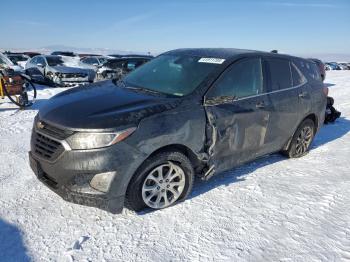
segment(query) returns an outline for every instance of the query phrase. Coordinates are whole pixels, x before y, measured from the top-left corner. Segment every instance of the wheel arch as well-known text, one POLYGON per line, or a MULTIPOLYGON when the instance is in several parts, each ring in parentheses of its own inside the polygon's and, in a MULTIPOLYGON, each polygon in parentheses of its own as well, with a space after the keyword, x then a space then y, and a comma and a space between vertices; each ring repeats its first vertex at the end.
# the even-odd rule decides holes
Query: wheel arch
POLYGON ((311 113, 309 114, 303 118, 297 126, 293 133, 293 134, 289 139, 285 145, 282 150, 286 150, 288 149, 291 142, 296 131, 303 122, 307 119, 309 119, 313 121, 314 123, 314 134, 316 133, 318 125, 318 119, 316 115, 317 114, 311 113))
POLYGON ((189 159, 192 164, 194 169, 202 164, 201 163, 199 156, 191 149, 189 147, 182 144, 170 144, 159 148, 151 153, 147 158, 145 161, 151 157, 152 157, 157 154, 164 152, 177 151, 184 154, 189 159))

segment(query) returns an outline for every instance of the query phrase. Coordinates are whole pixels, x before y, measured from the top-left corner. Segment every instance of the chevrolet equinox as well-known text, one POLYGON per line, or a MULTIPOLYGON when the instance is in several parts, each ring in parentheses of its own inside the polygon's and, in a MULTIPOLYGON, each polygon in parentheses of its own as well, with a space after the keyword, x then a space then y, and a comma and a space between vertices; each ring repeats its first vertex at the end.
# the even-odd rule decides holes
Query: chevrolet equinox
POLYGON ((52 97, 39 111, 34 121, 29 157, 32 170, 43 183, 67 201, 100 208, 117 214, 126 206, 134 210, 140 210, 146 207, 157 209, 168 207, 186 198, 191 191, 195 174, 206 180, 214 175, 265 155, 279 151, 288 157, 300 157, 306 154, 314 137, 324 120, 327 93, 316 65, 312 61, 292 56, 255 51, 235 49, 180 49, 164 53, 138 68, 121 80, 109 80, 71 89, 52 97))

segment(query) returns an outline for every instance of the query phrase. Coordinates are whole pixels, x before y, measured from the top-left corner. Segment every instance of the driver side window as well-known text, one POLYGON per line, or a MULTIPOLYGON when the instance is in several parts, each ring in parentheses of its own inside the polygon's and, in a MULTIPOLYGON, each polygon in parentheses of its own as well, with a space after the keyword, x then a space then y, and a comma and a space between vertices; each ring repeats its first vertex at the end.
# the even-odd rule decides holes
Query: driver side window
POLYGON ((260 58, 249 58, 237 62, 230 66, 223 74, 214 85, 212 89, 209 91, 208 98, 229 97, 236 99, 252 96, 259 94, 263 92, 263 78, 261 60, 260 58))

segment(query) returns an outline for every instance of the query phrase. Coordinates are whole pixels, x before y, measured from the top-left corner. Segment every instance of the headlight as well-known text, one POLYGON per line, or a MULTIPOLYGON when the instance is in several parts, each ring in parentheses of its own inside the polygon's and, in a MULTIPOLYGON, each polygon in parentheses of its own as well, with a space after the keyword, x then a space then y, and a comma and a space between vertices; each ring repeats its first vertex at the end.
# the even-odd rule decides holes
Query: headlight
POLYGON ((132 134, 137 128, 129 128, 120 132, 110 133, 87 133, 79 132, 71 136, 66 139, 68 143, 72 149, 78 149, 82 150, 87 149, 94 149, 106 147, 110 146, 119 142, 123 140, 132 134))
POLYGON ((53 72, 49 72, 51 71, 47 72, 47 77, 51 79, 52 79, 54 75, 53 72))

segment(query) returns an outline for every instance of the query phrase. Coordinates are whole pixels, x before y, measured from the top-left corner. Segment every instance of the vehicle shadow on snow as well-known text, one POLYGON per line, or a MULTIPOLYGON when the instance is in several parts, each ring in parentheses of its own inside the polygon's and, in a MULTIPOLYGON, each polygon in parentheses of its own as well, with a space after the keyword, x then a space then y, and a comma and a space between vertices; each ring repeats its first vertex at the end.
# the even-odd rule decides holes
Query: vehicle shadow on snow
MULTIPOLYGON (((192 193, 189 198, 193 198, 209 191, 215 188, 224 185, 228 185, 237 182, 244 181, 246 176, 253 172, 257 169, 286 159, 287 158, 279 154, 271 154, 273 155, 268 155, 254 161, 241 166, 236 168, 229 171, 224 172, 215 176, 209 181, 202 181, 198 178, 194 186, 192 193)), ((310 150, 312 150, 344 136, 350 131, 350 120, 342 117, 335 122, 327 125, 323 126, 316 136, 314 140, 310 150)))
POLYGON ((24 245, 22 238, 22 234, 20 230, 14 225, 7 222, 0 218, 0 260, 5 262, 8 261, 30 261, 30 257, 27 254, 27 249, 24 245))
MULTIPOLYGON (((210 191, 211 190, 221 186, 227 186, 233 183, 244 181, 247 176, 252 173, 256 170, 265 166, 276 163, 283 160, 287 160, 287 158, 281 155, 276 153, 277 154, 268 155, 241 166, 225 172, 216 175, 208 181, 203 181, 196 177, 192 192, 188 198, 191 199, 210 191)), ((311 149, 312 150, 344 136, 350 131, 350 120, 342 117, 334 123, 323 126, 316 136, 312 145, 311 149)), ((151 209, 147 209, 136 214, 141 215, 145 215, 155 211, 151 209)))
POLYGON ((350 130, 350 120, 347 119, 343 117, 338 118, 334 123, 330 123, 326 125, 323 125, 323 126, 316 136, 311 147, 311 150, 318 147, 328 143, 341 137, 347 134, 350 130))

